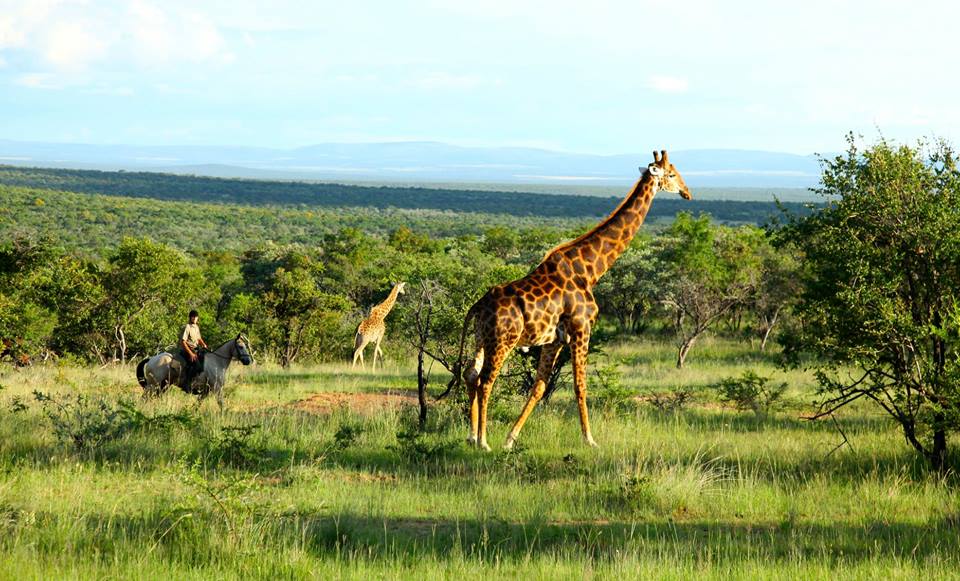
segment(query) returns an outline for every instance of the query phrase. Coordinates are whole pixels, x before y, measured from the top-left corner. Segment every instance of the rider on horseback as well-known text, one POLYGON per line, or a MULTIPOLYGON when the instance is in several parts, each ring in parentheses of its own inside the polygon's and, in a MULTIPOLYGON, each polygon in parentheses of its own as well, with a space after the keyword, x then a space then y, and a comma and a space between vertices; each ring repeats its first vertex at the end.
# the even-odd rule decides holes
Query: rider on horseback
POLYGON ((181 353, 186 362, 186 372, 183 383, 184 388, 189 390, 193 380, 202 370, 202 353, 198 348, 208 349, 207 345, 201 336, 199 325, 198 326, 199 315, 196 310, 191 310, 189 314, 188 323, 184 328, 181 334, 180 343, 181 353))

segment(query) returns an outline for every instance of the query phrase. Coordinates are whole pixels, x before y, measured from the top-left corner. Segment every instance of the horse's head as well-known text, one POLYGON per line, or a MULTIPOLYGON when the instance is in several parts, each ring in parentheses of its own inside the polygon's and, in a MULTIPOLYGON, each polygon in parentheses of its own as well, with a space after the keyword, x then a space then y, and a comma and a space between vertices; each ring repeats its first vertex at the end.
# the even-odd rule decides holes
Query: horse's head
POLYGON ((248 339, 240 332, 235 339, 235 345, 236 355, 243 365, 250 365, 253 361, 253 360, 250 350, 250 344, 248 339))

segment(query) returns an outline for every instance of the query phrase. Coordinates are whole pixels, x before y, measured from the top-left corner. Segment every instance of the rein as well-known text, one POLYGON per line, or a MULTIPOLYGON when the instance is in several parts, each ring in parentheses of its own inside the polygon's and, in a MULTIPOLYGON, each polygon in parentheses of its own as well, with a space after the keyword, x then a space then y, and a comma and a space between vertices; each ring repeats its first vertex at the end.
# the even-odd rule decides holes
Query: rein
MULTIPOLYGON (((205 355, 213 355, 221 359, 229 361, 234 361, 237 350, 236 343, 235 343, 231 350, 231 354, 229 357, 218 354, 215 350, 206 351, 205 355)), ((218 349, 227 343, 225 343, 217 348, 218 349)), ((235 339, 231 341, 236 341, 235 339)))

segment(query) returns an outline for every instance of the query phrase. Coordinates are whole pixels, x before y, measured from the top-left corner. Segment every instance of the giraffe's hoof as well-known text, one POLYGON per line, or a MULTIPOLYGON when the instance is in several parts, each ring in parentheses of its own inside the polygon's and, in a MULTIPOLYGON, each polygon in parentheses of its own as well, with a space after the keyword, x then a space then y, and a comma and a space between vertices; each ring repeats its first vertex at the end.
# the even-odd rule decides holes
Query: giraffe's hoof
POLYGON ((592 437, 588 437, 586 440, 586 444, 591 447, 594 448, 599 448, 599 445, 594 441, 592 437))
POLYGON ((505 451, 509 451, 513 449, 515 441, 513 438, 508 438, 505 443, 504 442, 503 448, 505 451))
POLYGON ((481 441, 479 445, 482 450, 487 451, 491 451, 491 447, 484 441, 481 441))
POLYGON ((477 443, 477 437, 475 436, 470 436, 466 439, 466 443, 471 446, 475 446, 477 443))

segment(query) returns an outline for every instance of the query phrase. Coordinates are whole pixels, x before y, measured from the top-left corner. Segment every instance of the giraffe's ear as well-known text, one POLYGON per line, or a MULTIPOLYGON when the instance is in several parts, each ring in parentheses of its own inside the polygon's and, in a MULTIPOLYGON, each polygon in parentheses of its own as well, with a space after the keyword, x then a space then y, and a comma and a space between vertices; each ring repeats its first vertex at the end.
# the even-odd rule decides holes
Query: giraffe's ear
POLYGON ((655 163, 649 165, 648 168, 649 173, 654 176, 663 176, 663 169, 655 163))

